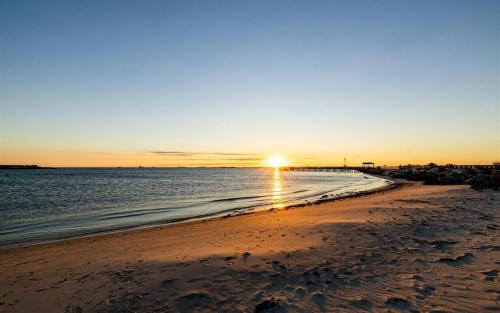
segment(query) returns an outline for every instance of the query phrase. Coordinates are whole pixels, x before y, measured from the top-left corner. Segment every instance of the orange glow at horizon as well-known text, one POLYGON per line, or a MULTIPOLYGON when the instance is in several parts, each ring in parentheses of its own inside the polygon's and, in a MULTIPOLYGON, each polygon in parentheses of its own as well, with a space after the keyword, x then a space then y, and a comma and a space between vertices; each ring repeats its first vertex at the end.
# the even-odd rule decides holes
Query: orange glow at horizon
POLYGON ((495 151, 482 154, 473 149, 467 150, 451 151, 447 154, 434 152, 434 153, 417 154, 389 151, 385 152, 371 151, 361 155, 349 156, 349 154, 330 152, 287 151, 286 158, 280 157, 275 159, 273 155, 267 154, 266 151, 245 156, 221 155, 220 153, 200 156, 172 155, 157 154, 145 152, 137 152, 112 150, 104 152, 99 152, 80 150, 44 149, 11 148, 0 144, 0 164, 33 165, 52 167, 169 167, 260 167, 278 168, 285 166, 343 166, 344 156, 347 156, 347 166, 360 166, 362 162, 369 161, 374 162, 376 166, 397 166, 403 164, 427 164, 431 162, 442 164, 452 163, 457 164, 491 164, 495 161, 500 160, 500 154, 495 151))

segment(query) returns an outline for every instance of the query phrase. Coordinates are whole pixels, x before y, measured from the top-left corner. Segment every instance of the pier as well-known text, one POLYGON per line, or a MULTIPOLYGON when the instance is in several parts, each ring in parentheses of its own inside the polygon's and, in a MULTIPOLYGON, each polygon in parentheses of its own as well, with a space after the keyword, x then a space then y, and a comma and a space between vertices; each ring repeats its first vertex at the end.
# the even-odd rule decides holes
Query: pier
POLYGON ((325 172, 344 173, 359 173, 362 168, 360 167, 331 167, 327 166, 321 167, 309 166, 305 166, 307 167, 284 167, 279 170, 286 171, 290 171, 311 172, 325 172))

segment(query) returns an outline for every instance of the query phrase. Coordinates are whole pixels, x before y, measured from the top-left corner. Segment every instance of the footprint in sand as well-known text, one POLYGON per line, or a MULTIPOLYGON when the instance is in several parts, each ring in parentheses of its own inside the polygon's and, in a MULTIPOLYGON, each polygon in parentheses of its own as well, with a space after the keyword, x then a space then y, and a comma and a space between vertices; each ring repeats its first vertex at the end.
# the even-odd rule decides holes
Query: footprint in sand
POLYGON ((442 262, 447 263, 451 265, 457 265, 470 261, 473 257, 474 255, 471 253, 465 253, 464 255, 460 255, 454 258, 452 257, 445 257, 438 259, 438 262, 442 262))
POLYGON ((299 299, 303 299, 306 293, 303 288, 299 287, 294 291, 295 298, 299 299))
POLYGON ((497 270, 492 270, 484 272, 483 273, 484 277, 485 275, 485 280, 490 281, 495 281, 498 276, 499 271, 497 270))
POLYGON ((426 285, 422 287, 416 287, 416 289, 419 294, 418 296, 417 294, 417 299, 422 300, 432 295, 436 289, 436 288, 430 285, 426 285))
POLYGON ((371 310, 372 306, 371 302, 365 299, 354 299, 349 301, 351 305, 359 309, 364 310, 371 310))
POLYGON ((163 290, 173 287, 173 286, 177 280, 176 278, 171 278, 173 279, 167 279, 161 282, 160 285, 160 289, 163 290))
POLYGON ((287 311, 284 306, 282 299, 274 298, 275 297, 264 300, 255 307, 255 313, 286 313, 287 311))
POLYGON ((245 264, 247 260, 251 254, 252 253, 246 252, 244 252, 242 256, 242 258, 244 262, 245 264))
POLYGON ((324 295, 321 292, 317 291, 312 293, 311 299, 313 302, 314 303, 319 306, 324 306, 326 303, 326 299, 324 295))
POLYGON ((280 261, 274 260, 272 262, 272 268, 277 271, 281 270, 280 269, 280 261))
POLYGON ((405 299, 397 297, 388 297, 385 303, 388 306, 400 309, 401 310, 406 310, 410 307, 410 303, 405 299))
POLYGON ((215 310, 214 302, 218 302, 210 294, 203 291, 192 291, 180 296, 175 299, 176 304, 180 311, 185 312, 194 311, 194 309, 199 308, 208 311, 215 310))

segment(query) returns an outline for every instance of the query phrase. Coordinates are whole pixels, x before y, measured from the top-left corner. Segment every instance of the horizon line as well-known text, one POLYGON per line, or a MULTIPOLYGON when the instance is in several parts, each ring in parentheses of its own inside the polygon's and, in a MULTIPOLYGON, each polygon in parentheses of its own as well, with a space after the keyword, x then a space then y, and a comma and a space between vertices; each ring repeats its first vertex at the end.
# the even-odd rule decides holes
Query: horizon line
MULTIPOLYGON (((191 168, 195 169, 198 168, 249 168, 273 168, 273 167, 261 165, 259 166, 212 166, 208 165, 180 166, 145 166, 141 165, 129 166, 47 166, 35 164, 0 164, 0 170, 3 167, 26 167, 33 166, 42 169, 121 169, 134 169, 138 168, 149 169, 168 169, 191 168)), ((493 165, 496 161, 488 163, 444 163, 440 164, 435 162, 421 163, 403 163, 396 165, 385 165, 373 166, 376 168, 387 168, 403 166, 424 166, 432 163, 438 166, 445 166, 449 165, 460 166, 484 166, 493 165)), ((309 167, 320 168, 326 168, 330 167, 345 168, 361 168, 363 165, 328 165, 325 164, 321 165, 294 165, 282 166, 279 168, 305 168, 309 167)))

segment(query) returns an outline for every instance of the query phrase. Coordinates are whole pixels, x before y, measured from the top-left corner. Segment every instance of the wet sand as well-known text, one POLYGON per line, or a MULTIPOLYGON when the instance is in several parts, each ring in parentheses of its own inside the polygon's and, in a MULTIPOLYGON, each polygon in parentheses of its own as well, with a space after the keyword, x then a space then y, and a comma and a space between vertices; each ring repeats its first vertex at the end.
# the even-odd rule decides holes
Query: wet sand
POLYGON ((477 192, 466 186, 429 186, 405 182, 402 187, 370 195, 302 207, 160 227, 0 251, 0 312, 343 312, 373 311, 381 312, 500 312, 500 197, 498 192, 489 191, 477 192))

